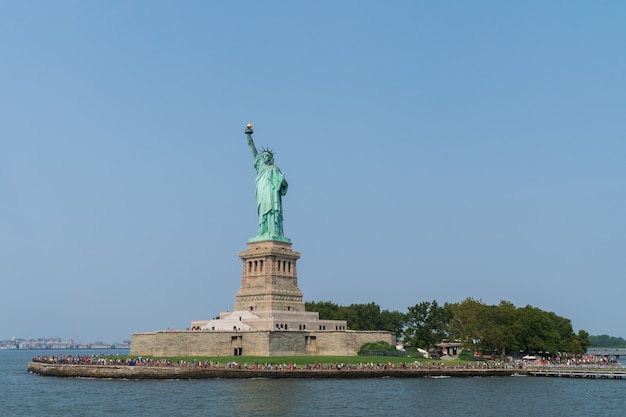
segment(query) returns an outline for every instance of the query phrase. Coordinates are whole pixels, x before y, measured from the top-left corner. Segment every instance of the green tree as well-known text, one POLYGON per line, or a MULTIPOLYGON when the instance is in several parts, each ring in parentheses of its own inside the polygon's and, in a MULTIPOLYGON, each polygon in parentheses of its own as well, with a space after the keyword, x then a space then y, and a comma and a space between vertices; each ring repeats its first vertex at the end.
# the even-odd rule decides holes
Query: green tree
POLYGON ((406 318, 406 314, 396 311, 382 310, 380 316, 380 330, 385 330, 393 332, 397 338, 401 337, 405 324, 406 318))
POLYGON ((447 328, 451 317, 451 313, 449 307, 440 307, 434 299, 432 302, 423 302, 408 308, 408 312, 406 316, 405 329, 403 333, 404 341, 409 343, 416 347, 420 347, 429 350, 448 336, 447 328))
POLYGON ((381 313, 380 306, 372 302, 367 304, 352 304, 347 307, 341 307, 345 312, 346 319, 348 322, 348 328, 355 330, 381 330, 381 313))
POLYGON ((452 315, 450 321, 448 330, 451 338, 462 341, 470 341, 476 338, 478 327, 478 310, 481 306, 481 304, 472 298, 468 298, 460 303, 447 304, 448 309, 449 308, 452 315))
POLYGON ((519 309, 518 316, 519 329, 518 340, 520 348, 528 352, 543 351, 555 352, 558 338, 558 334, 554 326, 554 322, 540 309, 527 305, 526 307, 519 309))
POLYGON ((451 339, 460 341, 465 343, 466 347, 479 348, 483 346, 479 346, 485 338, 484 332, 485 328, 483 324, 486 307, 483 302, 468 298, 460 303, 448 304, 447 307, 451 312, 451 316, 448 330, 451 339))
POLYGON ((398 338, 401 333, 404 325, 405 314, 397 311, 381 310, 380 306, 373 302, 365 304, 352 304, 348 306, 341 306, 329 301, 324 301, 320 302, 305 302, 305 309, 308 311, 314 311, 319 313, 320 320, 345 320, 349 328, 353 330, 384 330, 394 332, 398 338))
POLYGON ((344 316, 341 310, 340 306, 330 301, 323 301, 319 302, 305 302, 305 307, 306 311, 319 312, 319 318, 323 320, 345 320, 344 316))
POLYGON ((482 310, 481 319, 483 328, 482 332, 483 336, 482 344, 492 349, 497 351, 499 355, 506 355, 507 351, 517 349, 518 345, 515 333, 516 329, 515 323, 517 314, 515 306, 509 302, 502 301, 498 306, 488 306, 482 310))
MULTIPOLYGON (((577 337, 580 347, 580 351, 576 352, 571 352, 574 353, 584 354, 592 345, 592 341, 591 341, 589 333, 584 330, 579 330, 577 337)), ((625 343, 621 345, 621 347, 626 347, 626 343, 625 343)))
POLYGON ((570 320, 529 305, 522 308, 517 308, 511 303, 507 301, 501 301, 499 305, 493 305, 489 306, 469 298, 460 303, 448 305, 452 315, 449 328, 451 338, 465 342, 467 346, 472 346, 480 350, 496 350, 501 354, 512 351, 524 350, 528 352, 541 351, 555 353, 559 352, 584 353, 590 344, 588 333, 581 331, 577 336, 573 331, 570 320))

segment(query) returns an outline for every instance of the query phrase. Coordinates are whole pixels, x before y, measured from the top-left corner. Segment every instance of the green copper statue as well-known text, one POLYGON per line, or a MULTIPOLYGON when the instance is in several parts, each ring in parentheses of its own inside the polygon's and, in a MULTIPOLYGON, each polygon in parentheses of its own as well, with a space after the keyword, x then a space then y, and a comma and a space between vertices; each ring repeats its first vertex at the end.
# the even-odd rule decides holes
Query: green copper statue
POLYGON ((290 239, 283 236, 283 220, 282 197, 286 194, 288 186, 285 176, 274 163, 273 152, 268 149, 262 149, 260 155, 255 146, 252 137, 253 131, 251 122, 246 127, 245 131, 252 154, 254 158, 254 166, 257 173, 255 185, 258 219, 258 235, 248 240, 251 242, 265 240, 276 240, 290 242, 290 239))

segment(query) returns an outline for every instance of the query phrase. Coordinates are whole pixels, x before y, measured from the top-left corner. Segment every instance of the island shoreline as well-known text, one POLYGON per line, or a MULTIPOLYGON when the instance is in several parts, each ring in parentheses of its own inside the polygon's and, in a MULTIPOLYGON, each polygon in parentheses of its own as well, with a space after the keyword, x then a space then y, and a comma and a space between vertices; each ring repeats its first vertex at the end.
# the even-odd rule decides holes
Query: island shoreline
POLYGON ((35 362, 28 362, 28 371, 32 373, 45 376, 120 379, 252 379, 256 378, 271 379, 336 379, 381 378, 462 377, 523 376, 528 375, 526 369, 504 368, 456 368, 438 367, 362 369, 355 368, 339 369, 310 369, 306 368, 282 369, 251 369, 223 368, 196 366, 148 366, 55 364, 35 362))

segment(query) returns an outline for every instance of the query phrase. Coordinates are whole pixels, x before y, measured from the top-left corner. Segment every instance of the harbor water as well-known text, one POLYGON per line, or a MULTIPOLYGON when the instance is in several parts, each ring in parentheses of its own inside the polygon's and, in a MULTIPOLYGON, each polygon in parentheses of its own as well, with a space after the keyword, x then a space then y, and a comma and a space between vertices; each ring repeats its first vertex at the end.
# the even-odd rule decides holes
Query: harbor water
POLYGON ((345 380, 288 379, 284 380, 253 379, 235 380, 164 380, 158 381, 112 380, 44 377, 27 373, 27 363, 33 356, 58 353, 88 355, 106 353, 127 353, 118 351, 0 351, 0 415, 9 417, 62 416, 131 416, 135 417, 210 416, 448 416, 623 416, 626 409, 626 380, 618 380, 527 377, 435 378, 398 379, 392 378, 345 380))

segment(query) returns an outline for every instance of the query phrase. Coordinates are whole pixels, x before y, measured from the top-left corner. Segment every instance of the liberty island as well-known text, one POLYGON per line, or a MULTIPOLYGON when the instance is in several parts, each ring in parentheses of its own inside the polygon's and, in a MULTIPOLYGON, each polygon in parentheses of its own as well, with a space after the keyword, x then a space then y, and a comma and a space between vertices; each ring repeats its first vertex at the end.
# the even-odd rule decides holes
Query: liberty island
POLYGON ((249 367, 238 364, 224 368, 206 360, 177 366, 154 359, 145 362, 145 358, 200 357, 304 357, 355 356, 363 344, 382 341, 391 345, 395 344, 395 334, 388 331, 355 331, 348 329, 346 320, 321 320, 317 312, 306 311, 302 293, 298 287, 297 262, 301 253, 293 251, 291 239, 284 236, 282 198, 287 194, 287 182, 284 174, 274 163, 274 152, 267 148, 258 151, 252 137, 252 123, 244 130, 254 160, 257 219, 257 234, 247 240, 247 250, 238 254, 243 263, 241 287, 236 293, 234 311, 221 313, 217 319, 191 321, 190 330, 166 330, 132 334, 130 356, 144 359, 127 358, 114 361, 90 358, 49 356, 36 358, 27 366, 31 372, 43 375, 149 379, 186 378, 338 378, 423 377, 531 375, 623 379, 626 375, 621 369, 587 369, 588 374, 572 369, 559 369, 557 373, 546 373, 543 369, 535 370, 522 364, 499 366, 468 366, 416 363, 382 361, 383 365, 373 363, 344 367, 322 367, 321 363, 296 366, 294 362, 269 368, 256 363, 249 367))

